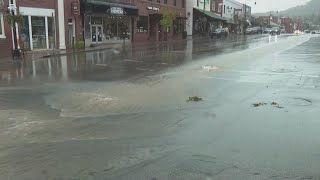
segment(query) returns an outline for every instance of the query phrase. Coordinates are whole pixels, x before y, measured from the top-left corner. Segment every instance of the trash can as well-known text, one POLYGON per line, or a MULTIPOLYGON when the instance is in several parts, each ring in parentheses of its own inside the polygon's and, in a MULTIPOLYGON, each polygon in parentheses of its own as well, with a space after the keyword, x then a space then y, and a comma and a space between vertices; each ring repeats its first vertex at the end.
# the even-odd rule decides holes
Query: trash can
POLYGON ((187 32, 185 30, 182 35, 183 39, 187 39, 187 32))

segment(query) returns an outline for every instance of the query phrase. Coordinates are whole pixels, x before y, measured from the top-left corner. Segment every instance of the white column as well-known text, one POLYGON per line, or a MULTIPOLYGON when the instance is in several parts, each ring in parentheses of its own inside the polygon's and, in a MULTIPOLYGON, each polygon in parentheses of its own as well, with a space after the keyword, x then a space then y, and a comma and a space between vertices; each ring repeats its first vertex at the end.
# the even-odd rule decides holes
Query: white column
POLYGON ((193 1, 191 0, 186 0, 186 14, 187 18, 186 23, 186 28, 187 34, 188 36, 192 36, 193 32, 193 1))
POLYGON ((47 49, 49 49, 49 44, 48 31, 48 18, 46 15, 45 20, 45 28, 46 42, 47 49))
POLYGON ((58 18, 59 30, 58 28, 59 34, 59 49, 66 49, 65 34, 65 25, 64 8, 64 0, 58 0, 58 18))
MULTIPOLYGON (((16 30, 15 34, 16 32, 17 41, 17 45, 18 49, 20 49, 19 40, 19 35, 18 31, 19 27, 17 23, 15 23, 16 30)), ((12 35, 13 48, 14 48, 15 42, 14 43, 13 27, 11 27, 12 35)), ((16 0, 13 0, 13 4, 16 8, 17 7, 16 2, 16 0)), ((17 14, 17 10, 14 10, 15 16, 17 14)), ((9 4, 11 4, 11 1, 9 0, 9 4)))
POLYGON ((33 50, 33 46, 32 31, 31 16, 28 16, 29 31, 29 38, 30 46, 30 50, 33 50))

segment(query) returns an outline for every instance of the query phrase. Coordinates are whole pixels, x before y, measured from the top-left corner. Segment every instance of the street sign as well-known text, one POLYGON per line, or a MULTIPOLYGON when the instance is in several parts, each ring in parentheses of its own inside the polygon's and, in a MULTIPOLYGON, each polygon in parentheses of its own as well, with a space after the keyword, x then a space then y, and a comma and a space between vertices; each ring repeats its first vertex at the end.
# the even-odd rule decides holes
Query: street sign
POLYGON ((13 4, 9 4, 8 8, 9 9, 7 10, 14 11, 18 8, 13 4))

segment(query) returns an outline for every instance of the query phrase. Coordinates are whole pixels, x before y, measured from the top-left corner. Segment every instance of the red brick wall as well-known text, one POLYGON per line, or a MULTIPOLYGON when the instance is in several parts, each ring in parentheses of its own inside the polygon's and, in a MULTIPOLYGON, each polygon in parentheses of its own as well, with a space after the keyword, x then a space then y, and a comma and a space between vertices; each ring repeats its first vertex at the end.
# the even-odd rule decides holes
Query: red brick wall
POLYGON ((17 6, 18 8, 18 6, 22 6, 38 8, 48 8, 55 9, 57 1, 55 0, 16 0, 17 6))
MULTIPOLYGON (((68 30, 68 20, 74 18, 75 20, 75 39, 76 41, 80 39, 82 39, 82 26, 83 28, 82 21, 82 16, 78 15, 74 15, 72 9, 72 2, 76 1, 79 3, 79 7, 80 7, 80 3, 79 0, 64 0, 65 18, 65 30, 66 44, 67 48, 72 48, 68 45, 71 44, 68 42, 73 41, 69 39, 68 30)), ((79 11, 80 13, 80 8, 79 11)))
MULTIPOLYGON (((3 57, 7 57, 11 56, 12 48, 13 47, 12 38, 11 27, 7 24, 4 21, 4 30, 6 38, 0 38, 0 63, 2 58, 3 59, 5 58, 3 57)), ((6 13, 6 8, 4 8, 8 6, 8 1, 4 1, 4 6, 0 8, 1 14, 2 12, 4 17, 6 13)))
MULTIPOLYGON (((175 11, 178 17, 186 17, 186 12, 185 8, 182 8, 182 0, 178 0, 175 2, 177 2, 176 6, 173 6, 173 0, 168 0, 167 2, 169 3, 165 4, 164 5, 164 0, 160 0, 160 3, 152 2, 144 0, 138 0, 134 3, 139 9, 139 16, 148 16, 152 14, 163 14, 164 10, 167 8, 170 10, 175 11), (153 7, 158 7, 159 11, 148 10, 147 8, 148 6, 153 7)), ((150 39, 150 27, 149 28, 149 32, 146 33, 142 32, 144 33, 137 32, 136 24, 137 20, 136 17, 133 23, 134 28, 134 37, 133 42, 143 42, 148 41, 154 39, 150 39)), ((182 37, 182 33, 173 34, 173 33, 172 29, 168 35, 168 39, 181 39, 182 37)), ((161 37, 164 37, 163 33, 159 34, 161 40, 161 37)), ((150 26, 150 22, 149 25, 150 26)))

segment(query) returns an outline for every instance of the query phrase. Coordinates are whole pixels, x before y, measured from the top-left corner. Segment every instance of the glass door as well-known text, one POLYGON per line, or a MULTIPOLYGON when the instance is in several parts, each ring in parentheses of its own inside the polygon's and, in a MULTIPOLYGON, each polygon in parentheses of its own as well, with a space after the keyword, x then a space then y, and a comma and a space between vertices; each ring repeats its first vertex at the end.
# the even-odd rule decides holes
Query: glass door
POLYGON ((97 30, 97 29, 95 25, 92 25, 91 28, 91 32, 92 42, 97 42, 97 36, 96 38, 97 30))
POLYGON ((103 39, 103 30, 102 25, 93 25, 91 26, 91 30, 92 42, 95 43, 101 43, 103 39))
POLYGON ((47 48, 46 41, 46 34, 45 21, 45 17, 32 17, 31 25, 32 27, 32 38, 33 48, 36 49, 45 49, 47 48))
POLYGON ((102 42, 103 37, 103 33, 102 26, 101 25, 97 25, 97 34, 96 32, 97 36, 97 40, 99 42, 97 43, 102 42))

